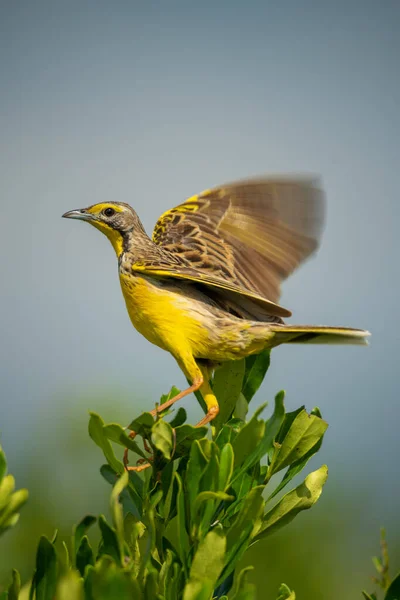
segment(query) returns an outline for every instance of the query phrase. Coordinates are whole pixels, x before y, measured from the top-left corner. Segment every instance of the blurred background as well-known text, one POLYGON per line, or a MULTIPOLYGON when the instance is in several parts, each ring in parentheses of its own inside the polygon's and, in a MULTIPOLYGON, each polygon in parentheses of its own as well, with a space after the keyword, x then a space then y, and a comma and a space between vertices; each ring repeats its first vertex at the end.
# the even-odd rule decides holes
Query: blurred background
MULTIPOLYGON (((373 336, 369 348, 303 346, 283 347, 273 351, 271 370, 252 408, 286 388, 288 410, 318 405, 330 425, 322 450, 310 465, 309 471, 326 462, 331 473, 321 501, 310 512, 300 515, 290 527, 254 549, 248 560, 261 567, 253 577, 259 587, 259 598, 273 598, 281 580, 295 588, 299 599, 358 599, 362 588, 371 589, 372 555, 379 551, 379 526, 387 527, 393 567, 400 563, 398 401, 396 388, 399 339, 396 314, 399 298, 398 260, 400 248, 398 230, 399 113, 400 87, 398 73, 400 4, 395 1, 255 1, 149 2, 95 0, 0 2, 0 94, 1 309, 1 402, 0 419, 1 441, 18 486, 30 488, 30 500, 17 527, 0 539, 0 581, 5 581, 12 565, 20 569, 25 580, 32 572, 36 545, 41 532, 51 536, 56 525, 64 536, 83 514, 107 511, 109 489, 98 472, 104 458, 87 435, 88 410, 98 411, 106 421, 126 422, 150 406, 173 384, 183 387, 185 379, 171 357, 142 339, 130 325, 118 283, 116 258, 106 239, 88 225, 60 219, 62 212, 104 200, 127 201, 138 211, 149 233, 159 214, 202 189, 252 175, 307 172, 321 174, 327 195, 328 219, 320 252, 284 284, 282 304, 293 310, 293 323, 335 324, 371 329, 373 336)), ((183 402, 192 421, 199 419, 201 410, 192 396, 183 402)))

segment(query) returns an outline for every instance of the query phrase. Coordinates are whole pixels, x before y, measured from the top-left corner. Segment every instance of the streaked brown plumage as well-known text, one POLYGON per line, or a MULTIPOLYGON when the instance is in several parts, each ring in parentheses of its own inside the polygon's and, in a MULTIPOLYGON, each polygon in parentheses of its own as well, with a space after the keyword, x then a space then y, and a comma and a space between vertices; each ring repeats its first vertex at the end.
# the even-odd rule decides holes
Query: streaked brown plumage
MULTIPOLYGON (((280 179, 272 180, 249 180, 206 191, 189 199, 182 204, 164 213, 155 225, 152 240, 163 249, 163 260, 158 256, 147 256, 137 262, 137 268, 142 267, 145 272, 161 274, 172 267, 175 276, 203 282, 209 285, 237 291, 242 296, 253 297, 254 303, 266 309, 268 315, 291 316, 290 311, 275 305, 280 295, 280 283, 305 259, 316 249, 323 221, 324 208, 323 193, 312 179, 280 179)), ((257 311, 258 317, 263 316, 257 311)))

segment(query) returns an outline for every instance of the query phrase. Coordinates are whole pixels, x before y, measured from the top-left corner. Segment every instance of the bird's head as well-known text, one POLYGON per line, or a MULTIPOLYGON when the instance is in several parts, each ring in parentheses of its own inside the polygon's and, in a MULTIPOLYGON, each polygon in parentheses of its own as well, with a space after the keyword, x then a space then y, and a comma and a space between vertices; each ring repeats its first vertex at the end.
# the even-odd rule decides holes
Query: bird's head
POLYGON ((137 231, 144 232, 143 227, 136 213, 128 204, 116 202, 105 202, 92 205, 86 208, 72 210, 63 214, 62 217, 76 219, 86 221, 105 234, 112 244, 118 256, 123 250, 124 239, 137 231))

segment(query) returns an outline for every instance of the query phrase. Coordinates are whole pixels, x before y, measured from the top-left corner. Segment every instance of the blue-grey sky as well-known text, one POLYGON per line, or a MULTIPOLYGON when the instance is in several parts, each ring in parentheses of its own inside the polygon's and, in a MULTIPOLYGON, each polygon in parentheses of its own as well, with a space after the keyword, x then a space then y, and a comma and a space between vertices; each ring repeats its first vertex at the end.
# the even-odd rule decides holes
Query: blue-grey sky
MULTIPOLYGON (((347 475, 373 484, 367 498, 367 521, 379 524, 395 511, 391 498, 400 490, 392 475, 397 466, 399 406, 398 390, 399 218, 398 182, 400 126, 399 121, 400 88, 398 71, 400 5, 396 1, 282 2, 137 2, 81 2, 3 2, 0 6, 0 201, 2 210, 1 259, 1 438, 11 460, 19 461, 22 451, 13 438, 16 427, 28 446, 33 443, 29 425, 51 408, 54 419, 57 404, 95 387, 104 395, 118 385, 126 401, 126 418, 132 416, 128 400, 137 400, 133 412, 149 408, 148 400, 185 381, 172 358, 140 337, 130 325, 119 288, 116 261, 107 239, 85 224, 61 220, 62 212, 104 200, 127 201, 137 210, 149 232, 160 213, 204 188, 255 174, 309 172, 321 174, 327 195, 328 219, 320 252, 284 285, 282 303, 294 311, 292 322, 345 325, 371 329, 373 336, 369 348, 298 346, 275 349, 270 374, 256 402, 272 397, 277 388, 286 388, 288 407, 319 405, 330 426, 321 458, 331 466, 331 486, 347 475), (383 483, 388 491, 378 497, 374 492, 383 483)), ((201 413, 193 397, 183 402, 195 420, 201 413)), ((82 405, 83 420, 88 406, 82 405)))

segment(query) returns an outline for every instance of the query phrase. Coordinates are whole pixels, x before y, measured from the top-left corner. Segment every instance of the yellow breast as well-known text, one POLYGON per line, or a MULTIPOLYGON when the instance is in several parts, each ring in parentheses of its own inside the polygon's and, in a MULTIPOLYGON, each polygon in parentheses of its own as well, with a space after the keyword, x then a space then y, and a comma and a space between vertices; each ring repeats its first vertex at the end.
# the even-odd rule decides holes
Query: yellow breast
POLYGON ((152 343, 176 355, 186 351, 196 355, 200 348, 208 347, 208 333, 200 315, 191 310, 190 300, 183 294, 179 292, 179 288, 169 288, 155 279, 146 276, 128 275, 120 273, 121 286, 130 318, 135 328, 147 339, 152 343))

